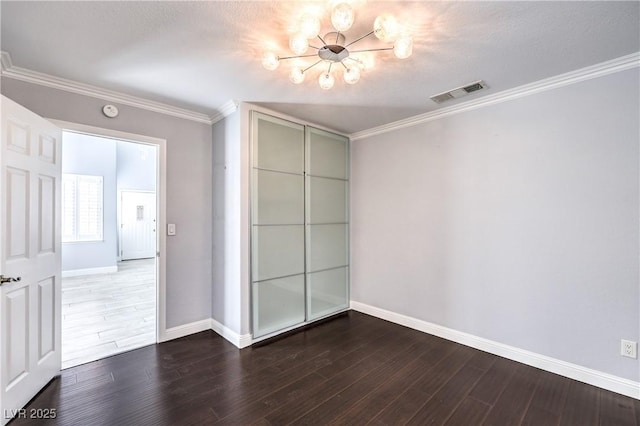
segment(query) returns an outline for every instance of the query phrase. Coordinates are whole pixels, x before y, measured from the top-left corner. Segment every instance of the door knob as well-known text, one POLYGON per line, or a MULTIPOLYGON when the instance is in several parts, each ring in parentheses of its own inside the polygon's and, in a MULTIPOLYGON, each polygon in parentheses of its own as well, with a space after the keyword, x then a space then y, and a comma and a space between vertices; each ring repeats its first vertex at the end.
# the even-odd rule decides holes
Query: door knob
POLYGON ((14 278, 12 277, 5 277, 2 275, 0 275, 0 285, 10 282, 16 282, 21 281, 21 277, 14 278))

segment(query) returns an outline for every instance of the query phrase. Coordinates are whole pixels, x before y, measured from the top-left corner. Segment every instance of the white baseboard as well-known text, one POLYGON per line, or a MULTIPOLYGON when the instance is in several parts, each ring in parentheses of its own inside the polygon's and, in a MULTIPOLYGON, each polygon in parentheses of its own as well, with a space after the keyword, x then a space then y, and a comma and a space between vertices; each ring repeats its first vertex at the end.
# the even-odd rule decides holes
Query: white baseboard
POLYGON ((160 333, 160 342, 164 342, 182 337, 211 329, 210 318, 183 325, 170 328, 166 329, 165 331, 160 333))
POLYGON ((351 309, 382 319, 420 331, 484 351, 547 371, 582 382, 637 399, 640 399, 640 383, 609 374, 539 354, 479 337, 435 324, 351 300, 351 309))
POLYGON ((210 320, 210 329, 212 330, 240 349, 250 346, 252 343, 252 338, 251 334, 241 335, 233 331, 212 318, 210 320))
POLYGON ((118 272, 118 268, 116 264, 114 266, 94 268, 81 269, 62 271, 61 273, 62 277, 71 277, 89 275, 114 273, 118 272))
POLYGON ((241 335, 233 331, 212 318, 210 318, 170 328, 160 333, 160 338, 159 342, 164 342, 204 331, 208 330, 212 330, 231 343, 240 349, 250 346, 252 343, 252 338, 251 334, 241 335))

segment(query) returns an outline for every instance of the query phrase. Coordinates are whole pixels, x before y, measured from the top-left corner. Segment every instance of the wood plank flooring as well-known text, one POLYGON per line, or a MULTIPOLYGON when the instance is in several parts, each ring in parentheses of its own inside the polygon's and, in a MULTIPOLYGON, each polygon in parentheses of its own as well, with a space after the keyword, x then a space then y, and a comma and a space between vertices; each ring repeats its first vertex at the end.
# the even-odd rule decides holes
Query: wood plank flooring
POLYGON ((90 275, 62 278, 62 368, 67 368, 151 344, 156 343, 156 302, 155 258, 118 262, 118 269, 116 273, 90 275))
MULTIPOLYGON (((345 425, 542 425, 639 425, 640 401, 626 397, 352 311, 348 314, 260 347, 239 350, 211 331, 204 332, 161 344, 149 346, 63 371, 61 377, 54 380, 28 405, 27 409, 55 408, 58 416, 45 424, 70 425, 209 425, 213 424, 310 425, 336 424, 345 425)), ((41 420, 14 419, 13 426, 43 424, 41 420)))

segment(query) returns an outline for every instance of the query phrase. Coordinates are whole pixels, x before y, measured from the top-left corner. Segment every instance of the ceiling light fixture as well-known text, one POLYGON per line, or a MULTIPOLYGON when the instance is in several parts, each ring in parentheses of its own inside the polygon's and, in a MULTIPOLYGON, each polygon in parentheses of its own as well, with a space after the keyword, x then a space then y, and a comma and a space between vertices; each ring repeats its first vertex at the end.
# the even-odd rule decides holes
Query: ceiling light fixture
POLYGON ((349 1, 339 1, 331 10, 331 24, 334 30, 320 37, 321 22, 318 17, 308 13, 303 15, 297 24, 298 31, 289 38, 289 47, 295 55, 289 56, 279 56, 270 50, 263 55, 262 62, 265 69, 272 70, 277 69, 281 61, 295 59, 316 57, 317 61, 307 67, 296 63, 291 69, 289 76, 290 81, 296 84, 304 83, 307 72, 318 64, 328 65, 326 69, 320 74, 318 81, 321 88, 325 90, 332 88, 335 82, 334 72, 336 68, 343 70, 343 79, 348 84, 354 84, 358 82, 362 71, 365 67, 364 61, 350 55, 366 52, 383 51, 392 51, 397 58, 402 59, 408 58, 412 54, 413 44, 412 37, 403 31, 393 16, 388 14, 382 14, 375 19, 372 30, 348 43, 343 33, 351 28, 355 20, 355 13, 349 1), (394 43, 389 47, 355 50, 349 50, 350 47, 372 35, 386 43, 394 43), (309 40, 316 38, 323 44, 319 47, 311 45, 309 40), (309 48, 315 49, 317 53, 305 54, 309 48))

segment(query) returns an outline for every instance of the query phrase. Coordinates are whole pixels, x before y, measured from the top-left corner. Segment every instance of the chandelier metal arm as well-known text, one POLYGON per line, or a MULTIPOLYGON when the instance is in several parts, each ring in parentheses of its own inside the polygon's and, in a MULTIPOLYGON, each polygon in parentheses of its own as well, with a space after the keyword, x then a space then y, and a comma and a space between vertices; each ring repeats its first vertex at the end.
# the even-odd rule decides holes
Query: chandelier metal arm
POLYGON ((319 60, 313 64, 306 68, 302 70, 302 74, 303 73, 307 71, 312 68, 318 64, 325 61, 321 60, 323 59, 319 60))
POLYGON ((368 49, 360 50, 350 51, 350 53, 360 53, 364 52, 383 51, 387 51, 395 49, 392 47, 387 47, 389 48, 384 48, 368 49))
POLYGON ((300 58, 311 57, 316 57, 319 55, 315 54, 310 54, 308 55, 301 55, 282 57, 278 57, 278 60, 284 60, 300 58))
POLYGON ((368 33, 358 38, 343 47, 347 48, 352 45, 361 40, 375 33, 374 32, 373 30, 368 33))
POLYGON ((316 37, 324 44, 322 45, 327 45, 327 44, 323 38, 319 35, 316 37))

